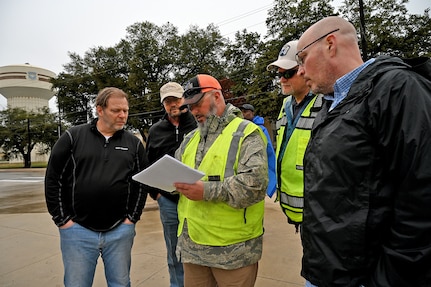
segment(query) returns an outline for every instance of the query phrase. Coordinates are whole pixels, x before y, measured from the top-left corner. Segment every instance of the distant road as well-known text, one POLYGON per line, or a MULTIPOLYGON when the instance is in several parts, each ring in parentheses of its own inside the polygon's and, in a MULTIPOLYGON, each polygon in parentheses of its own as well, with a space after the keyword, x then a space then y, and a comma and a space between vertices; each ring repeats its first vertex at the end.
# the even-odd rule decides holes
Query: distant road
MULTIPOLYGON (((0 169, 0 214, 33 213, 44 213, 48 212, 46 206, 44 192, 44 184, 45 168, 33 168, 29 169, 0 169)), ((145 206, 145 210, 149 210, 158 209, 158 205, 156 201, 148 197, 145 206)))
POLYGON ((45 171, 44 167, 39 169, 0 169, 0 214, 29 213, 40 213, 47 212, 44 195, 44 179, 45 171))

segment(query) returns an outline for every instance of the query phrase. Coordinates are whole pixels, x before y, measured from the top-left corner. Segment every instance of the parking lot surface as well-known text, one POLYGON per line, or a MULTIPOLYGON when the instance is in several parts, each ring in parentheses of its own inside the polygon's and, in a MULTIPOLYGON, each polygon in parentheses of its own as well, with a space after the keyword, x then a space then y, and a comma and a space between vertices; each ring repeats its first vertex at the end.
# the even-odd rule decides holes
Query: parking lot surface
MULTIPOLYGON (((53 223, 46 209, 43 189, 44 169, 32 169, 30 170, 0 170, 0 285, 4 287, 15 286, 49 287, 56 286, 63 286, 63 269, 60 250, 58 229, 53 223)), ((299 234, 296 234, 293 226, 288 224, 278 205, 274 200, 267 197, 265 204, 265 212, 264 225, 265 229, 263 255, 260 262, 256 287, 291 287, 304 286, 305 281, 300 275, 302 251, 299 234)), ((132 252, 132 259, 131 278, 133 287, 160 287, 169 286, 169 278, 166 260, 166 251, 157 203, 149 197, 140 221, 136 225, 136 235, 132 252)), ((106 286, 103 268, 103 264, 99 259, 93 286, 98 287, 106 286)))

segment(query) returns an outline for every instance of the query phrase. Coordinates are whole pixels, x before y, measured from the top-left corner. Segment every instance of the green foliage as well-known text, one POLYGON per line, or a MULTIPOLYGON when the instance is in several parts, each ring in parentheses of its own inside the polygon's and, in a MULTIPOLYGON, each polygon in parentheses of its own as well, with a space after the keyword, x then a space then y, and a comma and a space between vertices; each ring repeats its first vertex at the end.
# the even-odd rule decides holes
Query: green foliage
POLYGON ((127 28, 128 34, 125 39, 118 47, 121 51, 122 57, 126 58, 129 68, 129 77, 127 83, 128 89, 124 90, 129 93, 130 115, 128 123, 130 127, 139 130, 143 136, 153 122, 159 118, 162 108, 159 97, 158 89, 164 82, 169 80, 169 75, 173 67, 174 56, 173 51, 169 49, 176 41, 178 30, 169 23, 159 27, 147 21, 142 23, 137 23, 127 28), (154 113, 146 114, 141 114, 148 111, 152 111, 154 113))
MULTIPOLYGON (((237 105, 248 102, 256 107, 258 114, 272 120, 276 119, 284 97, 280 92, 280 88, 272 73, 266 71, 266 66, 277 58, 281 47, 287 42, 298 38, 308 27, 324 17, 332 15, 339 15, 351 21, 359 31, 360 22, 359 4, 357 0, 345 0, 340 7, 333 8, 331 1, 319 0, 275 0, 266 20, 267 34, 263 35, 245 30, 238 31, 233 40, 222 37, 218 27, 212 23, 203 29, 193 25, 183 34, 179 34, 178 30, 171 22, 159 26, 147 21, 133 24, 127 28, 127 36, 112 47, 99 47, 89 49, 83 57, 73 53, 69 54, 71 61, 65 65, 65 72, 60 74, 53 82, 57 93, 59 109, 64 119, 73 125, 86 122, 94 117, 92 104, 98 91, 107 86, 114 86, 124 89, 130 96, 130 111, 128 125, 130 129, 139 130, 143 137, 151 125, 161 117, 163 110, 159 98, 159 88, 168 81, 175 81, 181 84, 198 73, 208 73, 220 80, 227 101, 237 105)), ((390 54, 404 57, 431 56, 431 46, 429 9, 424 11, 423 15, 408 15, 405 5, 408 0, 363 0, 365 17, 364 34, 366 45, 363 50, 368 52, 364 59, 381 54, 390 54)))
POLYGON ((258 33, 249 33, 245 30, 235 33, 235 40, 233 44, 228 45, 224 55, 226 62, 226 72, 231 84, 229 88, 230 95, 234 98, 230 102, 235 105, 240 105, 246 102, 246 98, 245 98, 250 91, 250 87, 257 77, 254 73, 254 69, 257 59, 261 56, 261 52, 264 51, 263 47, 265 43, 262 42, 258 33))
MULTIPOLYGON (((431 56, 431 38, 429 34, 431 30, 431 21, 429 15, 429 9, 425 11, 423 15, 416 15, 408 14, 405 5, 409 0, 363 0, 364 4, 365 24, 365 38, 367 45, 366 49, 368 52, 365 58, 374 57, 381 54, 393 55, 402 57, 431 56)), ((359 29, 360 25, 359 12, 359 5, 357 0, 345 0, 343 5, 340 9, 341 14, 347 19, 353 23, 358 30, 358 35, 361 35, 359 29)))
POLYGON ((32 111, 30 112, 20 108, 13 108, 0 111, 0 120, 1 124, 0 129, 0 145, 8 159, 21 155, 24 160, 24 167, 31 167, 31 153, 37 143, 42 147, 37 151, 41 154, 46 154, 52 148, 58 137, 58 125, 54 114, 50 114, 48 107, 37 110, 37 112, 32 111))
POLYGON ((266 21, 268 32, 265 38, 268 40, 260 46, 260 57, 256 58, 253 71, 254 77, 250 77, 254 80, 249 87, 247 101, 254 105, 259 115, 272 120, 276 119, 283 100, 284 96, 280 94, 280 89, 278 83, 275 79, 274 75, 266 70, 267 65, 277 59, 280 50, 284 44, 292 40, 299 39, 300 36, 310 25, 324 17, 334 15, 334 9, 327 1, 321 0, 279 0, 274 2, 273 8, 268 11, 268 17, 266 21))
POLYGON ((276 0, 274 3, 274 7, 268 11, 268 17, 266 21, 268 31, 267 38, 278 39, 280 48, 287 42, 295 39, 299 39, 300 35, 310 26, 322 18, 336 14, 333 7, 325 0, 276 0))
POLYGON ((184 35, 180 37, 179 42, 177 58, 176 64, 178 68, 178 74, 174 76, 182 82, 186 81, 197 74, 210 74, 218 79, 225 77, 225 74, 223 54, 226 47, 227 39, 223 38, 219 30, 215 25, 211 24, 204 29, 201 29, 196 26, 190 26, 188 31, 184 35))
POLYGON ((331 1, 319 0, 275 0, 266 20, 267 34, 263 35, 245 30, 238 31, 232 40, 223 37, 217 26, 211 24, 204 28, 192 26, 183 34, 179 34, 178 28, 169 22, 160 26, 147 21, 133 24, 127 28, 127 36, 112 47, 93 47, 82 56, 69 52, 70 62, 64 65, 65 71, 52 80, 53 88, 56 92, 59 114, 50 114, 47 108, 36 112, 27 112, 21 109, 9 109, 0 112, 0 145, 7 157, 23 156, 25 168, 31 166, 30 153, 38 142, 42 147, 39 153, 46 153, 51 149, 58 137, 58 125, 63 132, 68 126, 89 122, 95 116, 93 103, 98 91, 107 86, 114 86, 122 89, 130 95, 128 129, 139 130, 144 139, 149 127, 164 114, 159 95, 159 88, 168 81, 175 81, 181 84, 199 73, 208 73, 220 80, 227 103, 238 105, 248 102, 255 106, 257 114, 275 122, 285 96, 280 94, 280 87, 273 74, 265 70, 267 65, 277 59, 279 51, 284 44, 299 37, 311 25, 326 16, 339 15, 351 21, 357 29, 361 44, 366 43, 364 59, 383 54, 389 54, 402 57, 431 56, 431 22, 428 8, 423 14, 413 15, 408 13, 405 6, 408 0, 363 0, 364 14, 364 35, 359 29, 361 21, 358 0, 344 0, 340 7, 331 7, 331 1))

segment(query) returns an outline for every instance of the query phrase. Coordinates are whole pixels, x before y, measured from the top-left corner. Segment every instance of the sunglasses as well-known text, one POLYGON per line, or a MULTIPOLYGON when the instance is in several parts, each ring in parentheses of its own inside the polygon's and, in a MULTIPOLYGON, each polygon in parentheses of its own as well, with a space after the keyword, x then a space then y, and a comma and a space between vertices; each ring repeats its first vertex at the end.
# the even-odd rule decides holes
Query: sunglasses
POLYGON ((206 89, 210 88, 212 89, 216 89, 218 88, 211 87, 207 86, 209 87, 198 87, 187 89, 183 94, 184 98, 186 99, 193 98, 195 95, 203 93, 201 91, 202 89, 206 89))
POLYGON ((283 72, 277 72, 277 76, 280 78, 282 77, 286 79, 292 78, 298 71, 298 68, 294 69, 287 70, 283 72))

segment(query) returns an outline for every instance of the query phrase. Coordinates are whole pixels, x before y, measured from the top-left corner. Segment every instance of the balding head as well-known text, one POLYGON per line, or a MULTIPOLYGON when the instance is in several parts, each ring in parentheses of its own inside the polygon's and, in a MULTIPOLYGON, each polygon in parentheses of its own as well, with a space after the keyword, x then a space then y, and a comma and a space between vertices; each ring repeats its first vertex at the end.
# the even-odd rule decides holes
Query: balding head
POLYGON ((306 30, 299 40, 298 45, 298 58, 303 62, 298 72, 303 75, 307 82, 314 92, 329 93, 333 91, 333 85, 336 80, 359 66, 363 63, 358 45, 358 40, 356 31, 353 25, 344 19, 336 16, 330 16, 319 21, 306 30))
POLYGON ((298 44, 298 50, 302 49, 302 45, 301 40, 312 39, 316 39, 320 37, 327 31, 331 31, 339 29, 339 33, 349 37, 348 38, 356 44, 357 44, 357 39, 356 30, 354 26, 349 22, 342 18, 335 16, 330 16, 319 21, 314 24, 307 29, 301 37, 298 44))

